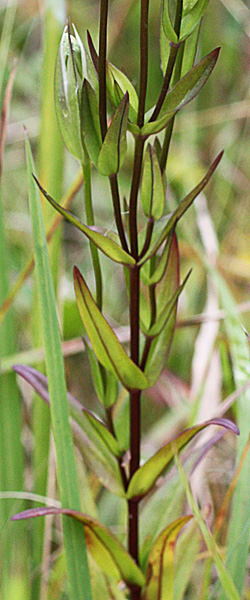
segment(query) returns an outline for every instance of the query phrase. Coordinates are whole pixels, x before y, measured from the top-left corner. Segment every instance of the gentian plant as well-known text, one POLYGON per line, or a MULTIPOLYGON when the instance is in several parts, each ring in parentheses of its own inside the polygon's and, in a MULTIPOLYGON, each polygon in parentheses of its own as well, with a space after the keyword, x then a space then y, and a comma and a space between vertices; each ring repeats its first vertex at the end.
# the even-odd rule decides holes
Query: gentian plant
MULTIPOLYGON (((180 281, 177 227, 179 221, 209 181, 221 159, 222 152, 216 157, 204 176, 180 202, 174 212, 169 212, 167 176, 168 157, 175 118, 179 112, 199 94, 215 67, 219 53, 218 47, 196 63, 196 53, 201 21, 208 1, 162 0, 160 19, 161 61, 163 73, 162 85, 155 98, 155 105, 145 113, 148 72, 148 22, 149 0, 141 0, 139 85, 137 91, 124 72, 109 62, 107 56, 107 34, 108 0, 100 0, 99 49, 95 48, 91 36, 87 34, 88 48, 84 46, 73 24, 65 27, 58 52, 55 70, 55 103, 58 122, 65 145, 81 165, 83 174, 86 223, 82 222, 50 196, 32 174, 34 170, 29 144, 27 148, 31 213, 33 220, 36 257, 47 354, 47 378, 30 367, 16 366, 16 371, 25 378, 51 407, 52 423, 55 441, 62 508, 41 508, 29 510, 14 517, 18 519, 58 513, 63 514, 64 534, 68 573, 70 598, 92 598, 86 557, 83 553, 85 531, 87 546, 94 559, 112 580, 123 582, 123 587, 106 588, 106 597, 152 600, 171 600, 174 596, 174 549, 180 530, 192 519, 193 514, 182 515, 141 544, 139 532, 142 499, 152 499, 158 478, 166 472, 175 460, 188 493, 188 485, 177 454, 200 432, 212 424, 238 433, 237 426, 225 419, 215 419, 190 427, 166 444, 141 465, 141 405, 144 391, 154 385, 166 363, 175 329, 178 299, 190 275, 180 281), (54 208, 89 240, 95 280, 95 291, 91 291, 78 267, 74 266, 74 284, 77 303, 84 328, 84 341, 91 365, 94 387, 106 417, 103 421, 66 393, 58 336, 52 349, 57 325, 45 240, 37 193, 38 187, 54 208), (124 500, 124 510, 127 516, 127 541, 123 546, 114 533, 97 520, 80 511, 76 477, 72 476, 71 463, 74 459, 71 449, 69 415, 71 420, 74 439, 88 466, 111 492, 124 500), (130 351, 125 350, 103 313, 103 277, 99 257, 101 251, 115 264, 123 266, 129 309, 130 351), (92 203, 91 180, 93 168, 109 180, 116 231, 105 230, 95 217, 92 203), (129 399, 129 447, 124 446, 120 427, 116 424, 115 409, 122 388, 129 399), (128 135, 132 136, 134 145, 129 197, 121 200, 119 176, 126 155, 128 135), (67 527, 68 522, 77 524, 76 529, 67 527), (122 201, 128 214, 123 218, 122 201), (137 225, 140 210, 140 223, 144 220, 143 227, 137 225)), ((238 598, 238 594, 218 552, 214 550, 214 556, 221 584, 231 598, 238 598)), ((194 502, 192 510, 203 532, 205 525, 194 502)), ((212 543, 207 529, 206 544, 212 543)))

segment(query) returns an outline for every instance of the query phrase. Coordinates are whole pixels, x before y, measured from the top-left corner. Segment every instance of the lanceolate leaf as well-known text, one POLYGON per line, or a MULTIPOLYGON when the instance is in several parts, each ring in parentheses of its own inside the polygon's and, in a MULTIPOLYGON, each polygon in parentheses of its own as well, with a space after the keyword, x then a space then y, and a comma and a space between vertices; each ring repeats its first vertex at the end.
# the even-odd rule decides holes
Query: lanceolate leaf
POLYGON ((146 389, 148 386, 148 381, 143 373, 128 356, 111 328, 96 305, 86 284, 77 267, 74 267, 74 282, 77 301, 80 314, 96 355, 101 364, 109 371, 110 371, 120 380, 124 387, 130 390, 137 389, 146 389))
POLYGON ((97 165, 98 157, 101 149, 102 143, 101 133, 100 128, 97 97, 89 82, 85 79, 83 83, 82 89, 80 113, 81 113, 81 126, 83 137, 91 159, 96 167, 97 165))
POLYGON ((152 256, 155 254, 161 245, 165 240, 171 231, 175 228, 177 223, 186 211, 191 205, 200 192, 202 191, 209 181, 212 175, 220 161, 224 152, 220 152, 210 167, 208 171, 204 177, 200 182, 183 200, 178 207, 170 217, 166 225, 160 235, 158 239, 139 262, 141 265, 152 256))
POLYGON ((18 520, 56 514, 61 514, 66 515, 78 521, 84 525, 87 546, 93 557, 100 567, 110 575, 114 577, 118 580, 122 579, 129 586, 134 585, 139 587, 143 586, 145 582, 144 577, 140 569, 133 560, 122 545, 118 541, 109 529, 96 520, 78 511, 65 509, 51 508, 43 508, 43 507, 25 511, 12 517, 13 520, 18 520))
POLYGON ((203 15, 208 4, 209 0, 197 0, 191 9, 185 13, 182 19, 181 26, 180 37, 180 41, 185 40, 193 31, 200 21, 203 15))
POLYGON ((146 123, 141 130, 142 135, 149 135, 154 134, 162 130, 172 118, 176 112, 186 105, 196 97, 208 79, 217 61, 219 52, 219 48, 216 48, 196 65, 183 77, 180 80, 167 95, 164 102, 158 120, 146 123))
POLYGON ((153 338, 160 334, 162 330, 166 325, 166 324, 169 319, 172 312, 176 306, 179 296, 183 289, 190 275, 191 269, 185 278, 183 282, 178 288, 169 301, 164 306, 162 311, 157 319, 155 324, 146 332, 146 337, 153 338))
POLYGON ((116 262, 123 264, 130 265, 136 264, 134 258, 131 256, 119 246, 111 239, 105 236, 94 229, 83 224, 80 220, 65 209, 54 200, 42 187, 35 176, 33 176, 40 190, 53 207, 61 214, 70 222, 86 235, 90 241, 94 243, 96 247, 100 249, 104 254, 116 262))
POLYGON ((197 425, 186 430, 169 442, 162 448, 141 467, 136 472, 133 476, 127 491, 127 499, 139 499, 147 494, 153 487, 157 479, 163 472, 171 464, 176 453, 186 446, 187 443, 192 440, 194 436, 205 428, 211 425, 217 425, 233 431, 236 434, 240 434, 237 426, 227 419, 212 419, 200 425, 197 425))
POLYGON ((134 87, 126 75, 111 63, 107 62, 107 71, 113 75, 114 81, 113 99, 115 106, 118 106, 123 97, 127 91, 129 95, 129 117, 132 121, 136 120, 137 116, 138 108, 138 97, 136 91, 134 87))
POLYGON ((110 176, 117 173, 121 167, 126 154, 127 146, 126 137, 129 102, 128 92, 126 92, 117 109, 113 117, 105 137, 99 156, 97 166, 100 173, 105 176, 110 176))
POLYGON ((174 554, 177 537, 180 531, 186 523, 192 519, 192 515, 181 517, 168 525, 160 534, 157 538, 152 547, 148 559, 146 577, 145 600, 173 600, 174 582, 174 554))
POLYGON ((157 265, 152 275, 148 274, 145 269, 149 263, 148 260, 141 269, 141 279, 145 285, 153 285, 159 283, 163 277, 167 269, 170 252, 173 237, 173 233, 172 231, 165 243, 165 245, 161 255, 159 258, 157 265))
POLYGON ((141 194, 141 200, 144 212, 147 217, 152 217, 157 220, 161 218, 163 213, 164 207, 165 195, 163 182, 160 167, 156 153, 153 147, 149 143, 145 153, 144 165, 142 177, 141 194))
MULTIPOLYGON (((109 432, 104 424, 91 414, 93 420, 84 418, 87 412, 85 408, 82 414, 83 406, 72 395, 68 393, 68 397, 70 414, 72 420, 71 425, 75 444, 87 465, 97 476, 100 481, 105 487, 118 496, 124 496, 124 489, 120 473, 115 456, 120 456, 121 452, 120 448, 117 442, 109 432)), ((21 365, 15 365, 14 370, 27 381, 46 403, 50 406, 50 401, 47 378, 41 373, 32 368, 21 365)))
MULTIPOLYGON (((171 345, 175 327, 177 304, 176 304, 171 313, 167 324, 163 330, 151 344, 145 367, 145 373, 151 385, 154 385, 165 365, 166 361, 171 345)), ((166 271, 162 280, 158 285, 156 289, 156 303, 157 313, 160 314, 165 303, 171 300, 179 285, 179 254, 177 238, 176 234, 174 234, 170 250, 169 258, 166 271)))

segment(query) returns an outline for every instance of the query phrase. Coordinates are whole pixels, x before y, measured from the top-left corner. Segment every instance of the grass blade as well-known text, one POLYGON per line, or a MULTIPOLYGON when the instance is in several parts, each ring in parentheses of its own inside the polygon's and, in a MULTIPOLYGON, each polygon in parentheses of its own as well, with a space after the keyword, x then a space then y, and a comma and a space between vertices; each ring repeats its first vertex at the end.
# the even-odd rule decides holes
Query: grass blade
MULTIPOLYGON (((72 434, 69 422, 69 412, 60 335, 56 312, 55 300, 43 222, 41 208, 35 183, 32 177, 33 164, 29 141, 26 145, 29 185, 29 200, 33 227, 37 281, 46 356, 46 366, 48 378, 51 403, 51 416, 56 450, 58 478, 61 501, 64 507, 80 510, 80 503, 72 434)), ((91 594, 84 533, 83 528, 77 522, 63 518, 63 528, 67 568, 71 600, 91 600, 91 594)))

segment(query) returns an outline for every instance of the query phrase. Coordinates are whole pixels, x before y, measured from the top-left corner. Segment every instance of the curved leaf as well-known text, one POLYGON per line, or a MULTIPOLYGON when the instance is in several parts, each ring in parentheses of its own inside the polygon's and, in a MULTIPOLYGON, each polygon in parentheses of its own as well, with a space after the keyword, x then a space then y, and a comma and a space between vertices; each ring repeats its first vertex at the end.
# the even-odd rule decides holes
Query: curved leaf
POLYGON ((152 217, 156 220, 158 220, 162 217, 164 209, 165 195, 163 182, 160 167, 156 153, 152 145, 148 144, 145 154, 144 164, 142 176, 141 193, 141 201, 144 212, 147 217, 152 217))
MULTIPOLYGON (((102 485, 119 497, 124 497, 124 489, 118 465, 115 456, 120 456, 120 448, 114 437, 108 431, 105 425, 92 415, 92 420, 84 418, 82 413, 83 407, 72 395, 68 393, 70 415, 72 420, 72 429, 75 444, 87 465, 97 476, 102 485)), ((46 403, 50 406, 50 399, 48 391, 48 382, 46 376, 32 368, 21 365, 15 365, 14 370, 27 381, 46 403)), ((84 415, 88 412, 84 408, 84 415)))
POLYGON ((210 167, 206 174, 196 187, 185 197, 177 208, 172 214, 168 220, 167 223, 160 234, 157 241, 152 245, 144 256, 139 262, 138 264, 141 265, 154 255, 170 233, 176 226, 176 225, 179 220, 191 205, 200 192, 202 191, 209 181, 212 175, 219 163, 223 154, 222 150, 216 158, 210 167))
POLYGON ((140 569, 122 545, 118 541, 109 529, 96 520, 78 511, 63 508, 43 507, 27 510, 12 517, 12 520, 19 520, 55 514, 60 514, 68 516, 82 523, 85 529, 86 543, 88 548, 97 564, 110 575, 114 577, 118 580, 122 579, 129 586, 134 585, 140 587, 144 585, 145 581, 144 577, 140 569))
POLYGON ((160 534, 155 541, 151 549, 148 560, 146 575, 145 600, 173 600, 174 580, 174 552, 178 534, 185 524, 193 518, 192 514, 178 518, 167 526, 160 534))
POLYGON ((208 4, 209 0, 197 0, 193 6, 188 12, 184 13, 181 24, 180 37, 180 41, 184 41, 191 34, 202 18, 208 4))
POLYGON ((179 110, 193 100, 199 93, 202 88, 205 84, 214 68, 217 61, 220 49, 216 48, 204 58, 179 80, 166 97, 160 112, 159 118, 155 121, 148 122, 142 127, 141 131, 142 135, 149 135, 157 133, 162 130, 179 110))
POLYGON ((43 188, 35 176, 33 176, 41 192, 54 208, 88 237, 89 240, 107 256, 116 262, 130 266, 135 264, 135 259, 131 256, 119 246, 111 239, 100 233, 94 228, 84 225, 80 220, 65 209, 54 200, 43 188))
POLYGON ((163 278, 167 268, 170 254, 174 231, 172 231, 169 235, 167 239, 163 250, 161 256, 160 255, 156 268, 151 276, 148 266, 150 264, 148 260, 142 267, 140 272, 141 274, 141 278, 144 284, 149 286, 150 285, 154 285, 160 282, 162 278, 163 278))
POLYGON ((144 374, 127 355, 125 351, 111 328, 96 305, 90 292, 86 284, 77 267, 74 267, 74 279, 75 291, 79 310, 82 320, 92 344, 94 352, 100 362, 107 370, 112 372, 121 382, 124 387, 130 390, 137 389, 146 389, 148 386, 148 382, 144 374))
POLYGON ((136 91, 134 87, 126 75, 110 62, 107 62, 107 68, 108 72, 112 74, 114 78, 113 100, 116 107, 117 106, 126 92, 128 92, 129 96, 129 117, 132 121, 137 119, 138 105, 138 97, 136 91))
POLYGON ((105 176, 110 176, 116 174, 121 167, 126 154, 127 146, 126 136, 129 102, 128 92, 126 92, 117 109, 113 117, 110 125, 108 129, 98 158, 97 167, 100 173, 105 176))
POLYGON ((180 451, 194 436, 205 428, 211 425, 217 425, 233 431, 236 434, 240 434, 237 426, 227 419, 213 419, 187 429, 169 442, 162 448, 141 467, 135 473, 132 478, 127 491, 127 499, 139 499, 147 494, 152 488, 158 478, 163 472, 172 462, 177 451, 180 451))

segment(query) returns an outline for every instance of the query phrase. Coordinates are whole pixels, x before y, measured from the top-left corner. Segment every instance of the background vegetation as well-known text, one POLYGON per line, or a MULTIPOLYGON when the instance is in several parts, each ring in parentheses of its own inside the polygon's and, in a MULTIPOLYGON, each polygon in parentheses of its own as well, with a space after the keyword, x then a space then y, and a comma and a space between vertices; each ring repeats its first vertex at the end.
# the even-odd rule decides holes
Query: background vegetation
MULTIPOLYGON (((240 326, 241 321, 250 330, 249 269, 249 112, 250 9, 242 1, 210 0, 203 22, 197 56, 201 58, 217 46, 221 46, 221 53, 215 70, 202 92, 177 118, 168 167, 168 195, 170 210, 174 209, 180 198, 194 186, 218 152, 224 148, 224 157, 210 184, 178 227, 183 276, 193 266, 192 275, 179 302, 178 325, 167 366, 154 388, 145 394, 143 406, 143 458, 148 457, 174 435, 191 425, 222 414, 223 401, 249 380, 249 360, 248 341, 240 326)), ((16 292, 10 307, 2 305, 26 266, 32 251, 23 125, 27 128, 41 182, 58 201, 78 175, 78 163, 64 150, 57 126, 53 101, 53 74, 56 53, 67 13, 85 42, 88 28, 96 43, 99 1, 71 0, 64 7, 62 1, 1 3, 0 78, 1 108, 14 59, 18 57, 8 122, 1 185, 0 251, 1 263, 0 301, 0 462, 0 523, 2 598, 67 599, 60 522, 10 523, 9 518, 15 512, 34 505, 39 495, 56 498, 54 446, 46 442, 50 436, 48 409, 12 372, 11 367, 18 362, 36 366, 43 356, 35 280, 31 273, 16 292)), ((88 359, 82 348, 82 327, 75 302, 72 280, 72 266, 77 263, 91 285, 93 276, 88 244, 76 229, 66 223, 54 239, 51 254, 53 277, 58 290, 58 307, 62 332, 68 389, 87 406, 99 410, 91 379, 88 359)), ((250 416, 250 391, 236 395, 227 412, 239 425, 241 435, 239 443, 229 434, 219 441, 195 470, 191 480, 193 492, 207 512, 207 523, 213 528, 228 490, 248 439, 250 416)), ((249 511, 250 499, 249 456, 246 455, 234 496, 221 527, 219 542, 243 598, 250 598, 249 583, 246 571, 250 525, 249 511)), ((109 59, 128 74, 137 86, 139 4, 137 0, 110 1, 109 59)), ((188 578, 179 575, 175 598, 220 598, 215 574, 209 565, 207 551, 195 535, 186 541, 189 557, 185 569, 188 578)), ((111 527, 123 542, 124 528, 119 505, 88 471, 77 455, 79 474, 85 493, 81 500, 84 511, 111 527)), ((128 319, 124 287, 119 285, 119 273, 103 255, 101 261, 105 274, 104 312, 108 313, 126 341, 128 319)), ((181 514, 186 505, 175 472, 171 473, 156 493, 155 514, 162 513, 161 527, 181 514)), ((159 47, 159 2, 152 2, 150 9, 150 50, 148 108, 154 103, 154 91, 160 87, 161 77, 159 47)), ((93 184, 93 197, 99 223, 111 230, 114 226, 109 190, 104 179, 96 174, 93 184)), ((142 536, 155 530, 154 514, 143 505, 142 536)), ((122 192, 126 195, 133 150, 128 153, 122 173, 122 192)), ((75 213, 83 218, 82 190, 78 191, 72 203, 75 213)), ((54 211, 45 210, 45 223, 56 217, 54 211)), ((206 438, 198 442, 205 449, 206 438)))

